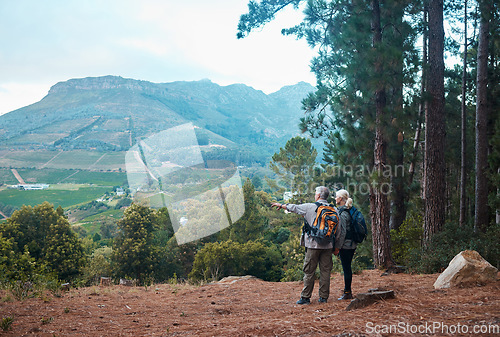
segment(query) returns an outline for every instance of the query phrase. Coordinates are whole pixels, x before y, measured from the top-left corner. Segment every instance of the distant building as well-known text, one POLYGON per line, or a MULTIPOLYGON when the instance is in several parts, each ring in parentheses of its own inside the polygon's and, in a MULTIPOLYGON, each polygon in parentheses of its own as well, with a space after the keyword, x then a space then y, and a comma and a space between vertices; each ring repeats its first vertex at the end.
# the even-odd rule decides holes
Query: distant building
POLYGON ((124 190, 122 189, 124 188, 117 188, 116 190, 116 194, 117 196, 121 196, 125 194, 124 190))
POLYGON ((293 198, 293 196, 294 196, 298 194, 297 192, 285 191, 283 195, 283 200, 284 202, 288 202, 289 200, 293 198))
POLYGON ((20 184, 18 185, 14 185, 10 188, 13 188, 21 190, 43 190, 49 188, 49 185, 47 184, 20 184))

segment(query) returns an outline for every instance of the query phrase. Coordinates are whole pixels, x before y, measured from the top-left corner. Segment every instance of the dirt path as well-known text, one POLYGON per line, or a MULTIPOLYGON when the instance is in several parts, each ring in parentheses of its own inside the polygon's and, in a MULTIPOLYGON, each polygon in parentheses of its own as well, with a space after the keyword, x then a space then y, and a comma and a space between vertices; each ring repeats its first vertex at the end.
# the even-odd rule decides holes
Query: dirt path
POLYGON ((48 295, 23 301, 5 301, 6 292, 0 293, 4 300, 0 301, 0 317, 14 317, 13 329, 1 336, 188 336, 374 336, 500 336, 491 331, 500 325, 500 280, 482 287, 441 290, 433 290, 433 284, 438 275, 416 275, 400 274, 381 277, 379 271, 365 271, 360 275, 354 275, 353 288, 358 292, 365 292, 370 288, 384 287, 395 290, 396 299, 379 302, 358 310, 344 311, 349 302, 336 300, 343 286, 342 275, 332 274, 331 297, 327 304, 318 304, 317 299, 317 283, 310 305, 302 306, 295 304, 302 287, 302 282, 275 283, 252 279, 223 284, 216 283, 199 286, 180 284, 162 284, 147 288, 118 286, 73 289, 59 298, 48 295), (483 331, 477 334, 471 333, 475 326, 483 331), (458 333, 465 331, 466 326, 470 333, 458 333))
POLYGON ((26 184, 25 182, 16 169, 11 169, 11 171, 14 175, 18 181, 20 185, 21 184, 26 184))

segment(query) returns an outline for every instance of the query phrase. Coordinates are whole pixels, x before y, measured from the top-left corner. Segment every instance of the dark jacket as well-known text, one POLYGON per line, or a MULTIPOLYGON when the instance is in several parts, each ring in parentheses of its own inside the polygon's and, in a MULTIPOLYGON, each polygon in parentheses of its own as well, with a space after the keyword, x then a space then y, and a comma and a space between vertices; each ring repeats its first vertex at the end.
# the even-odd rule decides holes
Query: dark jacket
POLYGON ((357 243, 352 240, 346 238, 347 232, 351 230, 351 226, 352 218, 349 212, 349 209, 345 206, 341 206, 337 208, 337 212, 339 215, 340 228, 340 233, 339 238, 336 242, 335 248, 344 249, 354 249, 357 247, 357 243))

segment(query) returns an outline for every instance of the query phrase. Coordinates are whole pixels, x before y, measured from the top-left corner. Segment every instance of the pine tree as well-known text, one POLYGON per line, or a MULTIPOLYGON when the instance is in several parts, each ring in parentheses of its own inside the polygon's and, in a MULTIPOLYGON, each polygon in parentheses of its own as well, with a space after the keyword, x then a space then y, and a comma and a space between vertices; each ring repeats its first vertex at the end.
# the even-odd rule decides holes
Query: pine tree
POLYGON ((475 217, 474 225, 476 230, 485 231, 489 223, 488 198, 488 179, 486 174, 488 166, 487 158, 488 154, 488 51, 489 39, 490 31, 489 24, 491 12, 491 7, 488 0, 479 1, 480 7, 480 15, 479 38, 477 58, 477 78, 476 111, 476 136, 475 161, 476 165, 475 186, 475 217))
POLYGON ((279 178, 283 185, 294 194, 294 198, 301 202, 310 198, 313 174, 317 153, 309 139, 298 136, 287 141, 284 148, 280 148, 279 152, 274 154, 270 163, 270 167, 279 178))
POLYGON ((427 105, 425 116, 425 159, 424 163, 425 195, 424 239, 427 244, 434 234, 440 231, 444 224, 445 216, 445 209, 442 204, 445 199, 445 165, 444 148, 445 140, 444 93, 444 38, 443 15, 443 0, 430 0, 429 5, 429 69, 428 76, 427 91, 429 98, 427 105))
MULTIPOLYGON (((416 6, 409 1, 336 1, 308 1, 305 10, 305 20, 295 27, 285 29, 284 33, 306 38, 309 44, 319 50, 318 56, 313 59, 311 66, 317 77, 317 91, 303 101, 307 116, 301 120, 301 129, 309 131, 312 136, 328 136, 325 161, 333 165, 361 166, 376 174, 370 175, 363 174, 353 177, 358 183, 365 182, 369 184, 371 205, 370 215, 374 237, 374 259, 377 266, 389 267, 393 264, 390 252, 389 237, 389 205, 387 197, 390 184, 397 183, 401 185, 401 181, 389 181, 384 174, 391 164, 402 163, 400 155, 388 158, 387 151, 389 139, 393 142, 401 136, 403 129, 394 131, 394 119, 404 121, 404 116, 408 111, 403 112, 403 88, 413 85, 412 79, 417 69, 415 65, 417 60, 413 42, 415 30, 405 18, 414 14, 416 6)), ((254 28, 270 21, 281 8, 289 4, 298 5, 301 1, 263 1, 258 4, 252 2, 249 6, 249 13, 241 16, 239 27, 239 37, 245 36, 254 28)), ((404 189, 399 189, 393 196, 403 203, 394 204, 400 214, 396 221, 400 223, 405 214, 404 203, 406 197, 404 189)))

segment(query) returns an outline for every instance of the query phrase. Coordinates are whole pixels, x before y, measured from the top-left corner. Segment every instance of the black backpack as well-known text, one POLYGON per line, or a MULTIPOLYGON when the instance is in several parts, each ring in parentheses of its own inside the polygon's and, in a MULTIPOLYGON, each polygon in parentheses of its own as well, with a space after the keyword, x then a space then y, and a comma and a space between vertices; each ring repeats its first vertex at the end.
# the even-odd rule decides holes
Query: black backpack
POLYGON ((303 231, 306 233, 317 242, 321 244, 324 244, 329 242, 333 242, 338 227, 339 219, 338 215, 333 205, 327 205, 317 202, 315 203, 318 207, 316 210, 316 217, 312 225, 307 224, 309 223, 304 218, 304 224, 303 231))
POLYGON ((359 244, 363 242, 367 235, 367 228, 365 220, 363 216, 359 210, 354 207, 349 208, 349 213, 351 216, 351 226, 350 230, 346 234, 346 239, 350 239, 359 244))

